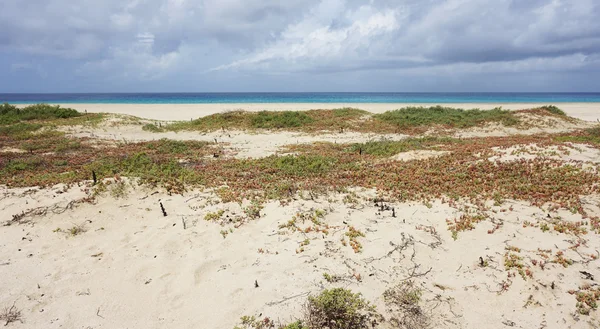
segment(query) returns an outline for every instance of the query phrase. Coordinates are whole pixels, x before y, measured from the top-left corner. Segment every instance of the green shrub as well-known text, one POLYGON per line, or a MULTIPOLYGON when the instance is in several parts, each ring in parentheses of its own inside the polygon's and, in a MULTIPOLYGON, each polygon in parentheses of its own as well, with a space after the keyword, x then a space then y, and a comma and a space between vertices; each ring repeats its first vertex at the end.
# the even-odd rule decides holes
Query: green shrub
POLYGON ((365 115, 369 115, 370 113, 366 111, 354 108, 341 108, 337 109, 332 110, 335 117, 357 117, 365 115))
POLYGON ((15 123, 17 124, 13 124, 5 126, 0 126, 0 136, 5 136, 10 137, 14 139, 20 140, 30 138, 32 132, 39 130, 43 126, 39 124, 19 123, 15 123))
POLYGON ((190 153, 194 150, 200 149, 206 146, 209 143, 202 141, 184 141, 172 140, 164 138, 157 141, 149 142, 146 146, 148 149, 153 150, 160 154, 172 154, 185 155, 190 153))
MULTIPOLYGON (((262 319, 258 319, 254 316, 243 316, 240 318, 241 326, 236 326, 232 329, 271 329, 275 327, 275 325, 273 321, 266 317, 262 319)), ((224 231, 221 231, 224 237, 228 234, 223 234, 224 231)))
POLYGON ((300 127, 314 122, 314 119, 303 112, 296 111, 274 112, 263 111, 256 114, 252 119, 251 124, 253 128, 261 128, 265 129, 280 128, 287 128, 300 127))
POLYGON ((435 137, 424 137, 422 138, 408 138, 397 141, 384 140, 376 141, 369 141, 365 143, 358 143, 354 144, 350 147, 349 151, 356 153, 361 151, 365 154, 369 154, 379 156, 391 156, 405 151, 424 149, 439 144, 446 144, 459 142, 459 140, 453 138, 435 137))
POLYGON ((318 155, 302 155, 298 156, 290 155, 278 157, 271 157, 271 159, 275 159, 275 167, 287 174, 298 176, 303 176, 309 174, 314 174, 323 173, 329 170, 333 166, 336 161, 334 158, 326 157, 318 155))
POLYGON ((58 140, 57 140, 54 146, 54 152, 60 153, 64 152, 77 150, 82 148, 81 142, 77 139, 71 138, 62 138, 58 140))
POLYGON ((483 110, 475 109, 467 110, 440 106, 428 107, 409 107, 374 115, 375 119, 390 123, 402 128, 435 125, 445 125, 453 127, 464 128, 472 127, 487 122, 500 122, 507 126, 514 125, 518 123, 512 112, 498 108, 490 110, 483 110))
POLYGON ((189 121, 184 121, 173 123, 165 127, 165 129, 173 131, 188 130, 214 131, 226 128, 229 129, 243 129, 248 128, 250 119, 249 118, 254 114, 244 111, 227 111, 229 112, 217 113, 189 121))
POLYGON ((297 321, 292 323, 291 323, 286 326, 280 329, 309 329, 309 328, 303 325, 301 321, 297 321))
POLYGON ((4 169, 5 172, 13 174, 20 171, 33 170, 43 167, 45 164, 41 158, 37 157, 28 157, 30 158, 19 159, 13 160, 7 163, 4 169))
POLYGON ((557 115, 566 116, 566 114, 564 111, 557 107, 553 105, 546 105, 540 108, 544 109, 549 112, 557 115))
POLYGON ((4 116, 18 113, 19 111, 19 110, 16 106, 6 103, 2 103, 4 104, 0 105, 0 116, 4 116))
POLYGON ((142 130, 146 131, 155 132, 155 133, 159 132, 163 132, 164 130, 163 128, 159 127, 154 124, 144 124, 146 125, 142 126, 142 130))
POLYGON ((349 290, 341 288, 333 288, 335 289, 325 290, 317 296, 309 296, 306 311, 305 318, 307 327, 313 329, 321 328, 340 329, 354 329, 371 328, 373 321, 377 319, 378 315, 374 307, 359 294, 353 293, 349 290))
POLYGON ((587 134, 593 137, 600 138, 600 126, 596 127, 595 127, 587 129, 585 131, 587 134))
POLYGON ((554 139, 561 142, 572 142, 585 143, 600 144, 600 126, 596 127, 590 128, 584 130, 583 132, 570 135, 557 136, 554 139))
POLYGON ((30 105, 22 109, 10 104, 4 103, 0 108, 0 124, 6 125, 21 122, 19 121, 42 120, 71 118, 83 115, 74 109, 66 108, 62 108, 58 105, 40 104, 30 105))

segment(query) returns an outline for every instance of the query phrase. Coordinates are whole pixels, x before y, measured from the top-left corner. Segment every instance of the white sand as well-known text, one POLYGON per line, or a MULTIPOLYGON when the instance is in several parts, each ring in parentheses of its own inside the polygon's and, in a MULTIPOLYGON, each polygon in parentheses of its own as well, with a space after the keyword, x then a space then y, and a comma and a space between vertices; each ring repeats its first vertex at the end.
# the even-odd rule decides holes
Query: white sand
MULTIPOLYGON (((546 213, 520 202, 509 201, 489 211, 495 222, 504 224, 493 234, 486 234, 494 225, 490 220, 478 224, 475 230, 461 233, 455 242, 447 228, 446 219, 457 218, 461 212, 437 200, 430 207, 417 203, 390 204, 396 208, 397 219, 388 211, 381 213, 369 202, 361 198, 375 195, 372 191, 358 192, 359 202, 344 204, 340 194, 332 200, 297 200, 284 207, 272 201, 261 211, 262 217, 238 227, 226 221, 221 225, 203 220, 206 214, 222 208, 230 218, 245 216, 238 204, 219 204, 211 194, 199 191, 171 196, 129 186, 126 198, 114 199, 108 193, 95 204, 84 203, 64 212, 65 205, 88 194, 85 187, 75 187, 65 192, 63 185, 49 189, 0 189, 0 209, 3 221, 24 210, 48 206, 45 216, 27 217, 29 223, 0 228, 0 306, 15 304, 23 313, 24 323, 12 323, 11 328, 232 328, 242 315, 263 315, 286 322, 299 315, 307 294, 315 294, 325 288, 344 287, 360 292, 386 314, 381 295, 384 290, 415 274, 424 274, 413 279, 423 290, 423 305, 437 328, 506 328, 506 322, 524 328, 590 328, 600 323, 597 311, 586 317, 574 316, 576 300, 567 291, 593 281, 582 279, 579 270, 599 275, 597 261, 584 263, 600 249, 600 239, 583 237, 587 242, 574 251, 568 236, 523 226, 524 221, 545 222, 546 213), (290 232, 279 227, 299 212, 308 212, 318 208, 328 213, 322 221, 332 226, 330 234, 290 232), (523 280, 519 275, 509 279, 503 265, 506 245, 523 249, 519 254, 533 271, 534 279, 523 280), (551 250, 552 256, 560 250, 577 263, 565 268, 558 264, 547 263, 544 269, 531 264, 531 260, 542 261, 537 248, 551 250), (340 241, 351 225, 365 233, 362 253, 355 253, 340 241), (328 283, 323 278, 323 272, 342 277, 340 282, 328 283), (64 231, 80 225, 85 231, 73 237, 64 231), (490 263, 485 269, 478 265, 480 255, 490 263), (168 216, 164 218, 157 203, 163 201, 168 216), (507 291, 500 293, 503 280, 511 284, 507 291), (300 252, 301 244, 306 238, 311 242, 300 252), (230 231, 225 238, 219 232, 230 231)), ((581 220, 581 216, 561 211, 552 214, 569 221, 581 220)), ((586 209, 597 212, 600 198, 592 197, 586 209)), ((297 223, 304 228, 311 223, 297 223)))
MULTIPOLYGON (((273 110, 295 110, 328 109, 347 107, 358 108, 372 112, 379 113, 408 106, 431 106, 440 104, 416 104, 394 103, 273 103, 267 104, 246 103, 242 104, 60 104, 61 106, 74 108, 81 111, 116 113, 125 114, 157 120, 186 120, 225 111, 240 109, 250 111, 273 110)), ((570 116, 584 120, 591 121, 600 120, 600 103, 560 103, 556 105, 562 109, 570 116)), ((468 109, 472 108, 489 109, 501 106, 506 109, 525 109, 548 105, 539 103, 501 104, 491 103, 469 104, 452 104, 443 105, 468 109)))
MULTIPOLYGON (((423 291, 423 306, 434 328, 600 328, 600 310, 583 317, 576 313, 576 298, 568 292, 585 284, 596 285, 596 281, 585 279, 579 271, 586 271, 600 279, 600 262, 590 257, 599 253, 600 241, 594 233, 577 236, 542 231, 538 226, 558 218, 571 222, 585 219, 566 210, 551 211, 551 219, 547 218, 548 211, 509 199, 499 206, 490 201, 488 213, 491 218, 475 225, 474 231, 460 232, 455 242, 445 222, 461 216, 461 203, 454 207, 437 199, 429 205, 411 202, 390 204, 396 209, 397 219, 388 211, 381 213, 367 199, 376 195, 373 190, 357 190, 355 194, 334 194, 315 200, 297 199, 286 205, 273 202, 266 204, 259 219, 249 220, 243 210, 248 204, 223 203, 210 191, 195 190, 182 195, 172 195, 126 183, 126 197, 116 198, 107 191, 94 203, 71 204, 91 193, 88 181, 69 188, 61 185, 46 189, 0 187, 0 225, 22 212, 37 209, 37 215, 25 217, 26 223, 0 227, 0 310, 13 304, 22 311, 23 321, 9 324, 7 328, 232 328, 243 315, 260 315, 287 322, 299 315, 307 294, 316 294, 326 288, 345 287, 361 293, 377 305, 379 311, 389 318, 382 296, 383 292, 413 275, 416 283, 423 291), (322 221, 331 226, 329 234, 292 232, 278 228, 299 212, 309 212, 319 209, 328 213, 322 221), (518 254, 533 273, 533 278, 508 277, 503 262, 507 245, 522 248, 518 254), (340 242, 352 225, 366 234, 357 240, 363 245, 363 253, 357 253, 340 242), (560 251, 575 263, 567 268, 549 261, 560 251), (221 222, 204 221, 205 214, 225 209, 221 222), (340 282, 330 283, 323 280, 323 273, 341 276, 340 282), (67 232, 73 227, 81 227, 84 231, 73 237, 67 232), (538 249, 550 250, 550 259, 544 260, 538 249), (157 203, 161 200, 169 216, 164 218, 157 203), (240 226, 226 218, 242 218, 246 222, 240 226), (490 264, 486 267, 479 267, 479 256, 490 264), (503 282, 511 285, 506 292, 501 289, 503 282), (309 245, 301 245, 308 238, 309 245)), ((216 138, 238 156, 254 157, 272 154, 285 144, 323 140, 349 143, 382 137, 350 133, 313 136, 286 132, 251 134, 239 132, 218 132, 203 135, 196 132, 154 134, 142 131, 139 125, 90 128, 71 127, 73 135, 110 139, 144 140, 162 138, 209 140, 216 138)), ((177 120, 232 109, 231 105, 81 105, 80 110, 123 113, 160 120, 177 120)), ((494 160, 515 161, 536 156, 551 157, 566 163, 585 162, 591 166, 598 164, 599 150, 583 145, 573 144, 567 151, 554 148, 542 149, 529 145, 497 150, 494 160)), ((571 115, 590 120, 599 115, 598 104, 562 106, 571 115)), ((591 215, 600 215, 600 195, 582 196, 585 210, 591 215)), ((405 161, 443 155, 439 152, 415 151, 395 156, 390 159, 405 161)), ((359 104, 361 108, 379 112, 397 107, 390 104, 359 104)), ((297 103, 268 109, 301 109, 297 103)), ((266 109, 253 105, 245 105, 247 110, 266 109)), ((343 106, 326 103, 327 108, 343 106)))

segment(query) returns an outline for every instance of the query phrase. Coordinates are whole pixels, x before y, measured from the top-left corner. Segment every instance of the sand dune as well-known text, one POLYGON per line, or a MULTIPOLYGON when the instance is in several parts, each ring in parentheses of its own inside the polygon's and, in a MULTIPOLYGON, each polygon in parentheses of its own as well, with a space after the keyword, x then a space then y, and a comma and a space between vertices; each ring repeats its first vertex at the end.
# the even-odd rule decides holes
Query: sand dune
MULTIPOLYGON (((279 110, 294 110, 331 109, 349 107, 358 108, 372 112, 379 113, 407 106, 432 106, 440 104, 416 104, 394 103, 269 103, 265 104, 253 103, 244 103, 242 104, 61 104, 61 106, 74 108, 81 111, 114 113, 125 114, 157 120, 186 120, 225 111, 236 110, 257 111, 268 110, 272 111, 279 110)), ((559 103, 558 106, 570 116, 584 120, 591 121, 600 120, 600 103, 559 103)), ((443 104, 448 106, 468 109, 472 108, 489 109, 501 106, 506 109, 524 109, 537 107, 549 104, 529 103, 520 103, 498 104, 491 103, 467 104, 453 104, 443 104)))
MULTIPOLYGON (((0 186, 0 312, 14 304, 21 312, 21 319, 8 324, 8 328, 234 328, 244 314, 285 324, 301 316, 306 297, 337 286, 362 293, 387 320, 397 315, 385 304, 384 291, 409 280, 423 293, 419 303, 432 328, 600 328, 600 311, 578 305, 579 295, 598 291, 600 244, 596 231, 600 209, 600 194, 578 195, 582 209, 560 207, 554 201, 541 205, 512 199, 474 200, 470 197, 440 196, 419 202, 387 199, 375 202, 381 195, 373 188, 350 188, 314 195, 299 190, 286 200, 266 201, 257 213, 251 201, 227 202, 213 189, 194 186, 181 194, 167 193, 164 188, 138 184, 136 178, 106 178, 106 191, 92 185, 91 180, 45 188, 0 186), (473 225, 459 230, 455 225, 473 225), (486 217, 477 221, 475 214, 486 217)), ((384 138, 395 141, 407 137, 399 134, 324 133, 219 131, 212 133, 185 132, 151 133, 142 130, 140 125, 115 124, 92 127, 62 127, 70 136, 92 138, 92 142, 138 141, 164 139, 219 141, 225 162, 239 158, 258 158, 283 152, 284 145, 316 142, 353 143, 384 138)), ((540 159, 598 174, 599 153, 597 145, 573 142, 560 145, 518 144, 488 149, 469 163, 456 162, 456 166, 489 160, 494 167, 540 159)), ((234 105, 76 105, 81 110, 123 113, 160 120, 177 120, 230 109, 234 105)), ((457 137, 520 136, 574 131, 593 126, 591 122, 575 122, 524 129, 490 126, 457 131, 457 137)), ((399 172, 407 163, 453 155, 452 150, 409 150, 376 161, 396 164, 399 172)), ((600 115, 596 105, 572 104, 560 106, 570 114, 591 120, 600 115)), ((396 105, 360 104, 363 109, 380 112, 396 105)), ((289 104, 269 109, 302 109, 301 105, 289 104)), ((384 321, 380 328, 399 328, 389 321, 384 321)), ((244 105, 247 110, 263 109, 262 105, 244 105)), ((557 200, 568 191, 556 190, 557 200)), ((1 152, 23 152, 8 147, 1 152)), ((522 189, 536 189, 523 183, 522 189)))

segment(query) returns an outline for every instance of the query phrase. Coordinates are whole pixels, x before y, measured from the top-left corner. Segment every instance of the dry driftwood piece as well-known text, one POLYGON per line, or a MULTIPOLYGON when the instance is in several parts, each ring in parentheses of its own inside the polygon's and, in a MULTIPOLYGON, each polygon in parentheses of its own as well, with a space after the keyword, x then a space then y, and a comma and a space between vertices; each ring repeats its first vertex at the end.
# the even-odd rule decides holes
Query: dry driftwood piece
POLYGON ((167 214, 165 209, 162 203, 162 202, 159 201, 159 204, 164 217, 167 217, 167 214))
POLYGON ((49 211, 55 214, 61 214, 68 210, 72 210, 75 205, 85 202, 91 202, 91 199, 86 197, 81 199, 69 201, 65 206, 61 206, 57 204, 51 206, 39 207, 30 209, 17 214, 12 215, 12 219, 4 223, 4 226, 10 226, 14 224, 25 224, 30 222, 31 217, 41 216, 45 216, 49 211))
POLYGON ((15 305, 16 301, 10 308, 6 307, 1 313, 0 311, 0 321, 5 322, 4 326, 6 326, 11 323, 19 321, 19 322, 23 323, 22 318, 21 310, 17 309, 15 305))

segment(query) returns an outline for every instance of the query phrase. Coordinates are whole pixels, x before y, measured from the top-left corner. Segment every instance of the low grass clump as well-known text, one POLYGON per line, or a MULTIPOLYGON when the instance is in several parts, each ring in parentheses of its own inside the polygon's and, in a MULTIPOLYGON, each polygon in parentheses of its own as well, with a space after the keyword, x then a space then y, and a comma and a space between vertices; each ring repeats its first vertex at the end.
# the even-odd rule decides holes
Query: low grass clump
POLYGON ((251 118, 251 128, 268 129, 296 128, 311 124, 315 120, 304 112, 296 111, 289 111, 277 112, 261 111, 251 118))
POLYGON ((110 184, 110 193, 113 198, 117 199, 121 198, 125 198, 128 194, 128 184, 123 180, 119 178, 114 182, 110 184))
POLYGON ((325 110, 314 110, 306 111, 306 114, 313 119, 312 123, 304 126, 303 130, 308 132, 325 131, 333 131, 342 133, 346 131, 357 131, 364 132, 377 130, 370 119, 371 113, 363 110, 352 108, 339 108, 341 109, 325 110))
POLYGON ((595 145, 600 145, 600 126, 595 127, 586 129, 581 132, 577 132, 572 134, 557 136, 555 139, 560 142, 566 142, 585 143, 595 145))
POLYGON ((32 140, 41 141, 49 137, 64 135, 61 133, 53 130, 56 126, 67 125, 94 125, 102 121, 105 115, 101 114, 84 114, 69 108, 62 108, 58 105, 54 106, 46 104, 37 104, 21 108, 5 103, 0 106, 0 144, 4 141, 25 140, 32 140))
POLYGON ((19 108, 13 105, 6 103, 0 105, 0 124, 4 125, 17 123, 21 121, 42 120, 71 118, 83 115, 76 110, 69 108, 62 108, 58 105, 38 104, 28 106, 23 108, 19 108))
POLYGON ((300 155, 298 156, 290 155, 278 157, 272 157, 268 160, 273 160, 275 169, 276 168, 286 175, 297 176, 304 176, 306 175, 323 173, 329 171, 336 164, 336 159, 331 157, 315 155, 310 156, 308 155, 300 155))
POLYGON ((149 123, 142 126, 142 130, 156 133, 165 131, 165 129, 154 124, 149 123))
POLYGON ((383 295, 385 303, 392 315, 389 321, 394 328, 421 329, 430 328, 431 325, 430 320, 421 306, 422 290, 412 281, 406 281, 386 290, 383 295))
POLYGON ((333 274, 335 275, 332 275, 328 273, 324 272, 326 273, 323 273, 323 278, 329 283, 334 283, 340 281, 342 278, 340 276, 333 274))
POLYGON ((511 111, 498 108, 490 110, 483 110, 475 109, 467 110, 448 107, 435 106, 430 108, 422 107, 409 107, 374 115, 375 119, 390 123, 401 129, 437 125, 445 126, 453 128, 467 128, 479 125, 488 122, 498 122, 510 127, 517 124, 518 120, 511 111))
POLYGON ((469 214, 462 214, 458 219, 450 220, 446 220, 448 226, 448 230, 452 233, 453 240, 457 240, 459 232, 472 230, 475 229, 475 224, 485 220, 487 218, 482 214, 473 215, 469 214))
POLYGON ((381 327, 390 328, 423 329, 431 328, 431 322, 426 313, 421 307, 422 291, 411 281, 407 281, 386 290, 383 295, 387 311, 391 317, 386 320, 369 301, 365 300, 360 293, 353 293, 350 289, 338 288, 328 289, 315 296, 310 296, 304 306, 304 311, 300 319, 286 325, 281 323, 277 324, 268 317, 260 318, 253 316, 244 316, 240 318, 240 324, 233 329, 322 329, 369 329, 381 327))
POLYGON ((437 146, 460 142, 460 140, 446 137, 424 137, 420 138, 408 138, 397 141, 386 140, 374 141, 369 141, 365 143, 361 143, 353 144, 348 151, 379 156, 383 156, 388 157, 403 152, 432 148, 437 146))
POLYGON ((280 329, 311 329, 303 325, 302 321, 297 321, 292 323, 291 323, 285 326, 280 329))
POLYGON ((19 122, 19 123, 8 125, 0 125, 0 138, 4 139, 21 140, 28 139, 32 138, 32 133, 37 131, 44 126, 40 124, 34 123, 25 123, 19 122))
POLYGON ((544 105, 546 106, 542 106, 541 109, 545 109, 546 111, 556 115, 565 116, 566 116, 566 113, 564 111, 557 107, 553 105, 544 105))
POLYGON ((151 152, 154 152, 158 154, 169 155, 176 155, 187 156, 202 154, 202 155, 206 154, 206 148, 209 143, 204 141, 181 141, 166 139, 164 138, 157 141, 146 142, 142 144, 151 152))
MULTIPOLYGON (((172 131, 190 130, 195 131, 214 131, 224 129, 249 129, 250 127, 251 117, 256 114, 250 112, 240 111, 227 111, 229 112, 218 113, 199 118, 188 122, 184 121, 178 122, 165 126, 164 129, 172 131)), ((147 130, 153 129, 148 127, 147 130)))
POLYGON ((232 329, 271 329, 275 328, 275 322, 266 317, 262 319, 258 319, 254 316, 242 316, 240 319, 241 324, 236 326, 232 329))
MULTIPOLYGON (((342 109, 324 110, 296 111, 262 111, 258 112, 232 111, 210 115, 186 122, 179 122, 166 126, 165 129, 175 131, 186 130, 212 131, 230 129, 246 130, 263 129, 281 129, 310 132, 324 130, 343 130, 352 126, 352 121, 369 114, 368 112, 351 108, 340 108, 342 109)), ((146 125, 144 130, 160 132, 160 128, 153 125, 146 125)))
POLYGON ((365 237, 365 234, 361 231, 352 226, 350 226, 348 230, 345 234, 348 238, 350 242, 350 246, 351 246, 355 253, 360 253, 362 250, 362 245, 358 240, 358 238, 365 237))
POLYGON ((38 153, 45 153, 49 152, 62 153, 70 152, 79 150, 84 147, 82 144, 80 139, 64 137, 64 134, 50 131, 47 131, 40 134, 33 139, 23 141, 17 145, 17 148, 21 149, 31 154, 38 153))
POLYGON ((216 221, 220 219, 222 219, 221 218, 225 212, 225 211, 221 209, 215 212, 210 212, 205 215, 204 219, 207 221, 216 221))
MULTIPOLYGON (((496 122, 508 126, 513 126, 519 123, 518 117, 511 111, 498 108, 487 110, 472 109, 468 110, 438 106, 432 107, 408 107, 375 115, 363 110, 352 108, 344 108, 329 110, 290 111, 266 111, 256 112, 232 111, 210 115, 186 122, 179 122, 166 126, 165 129, 174 131, 189 130, 212 131, 230 129, 246 130, 263 129, 280 129, 309 132, 330 131, 342 133, 348 131, 379 133, 414 133, 430 127, 455 128, 467 128, 480 125, 489 122, 496 122)), ((560 109, 552 106, 548 106, 543 109, 546 113, 561 114, 560 109)), ((160 127, 149 125, 143 129, 160 132, 160 127)))
MULTIPOLYGON (((504 266, 507 271, 516 270, 525 281, 528 277, 533 279, 533 274, 530 267, 524 265, 523 257, 519 256, 517 253, 513 252, 507 251, 504 256, 504 266)), ((510 276, 510 271, 509 274, 510 276)))
POLYGON ((576 307, 579 314, 585 315, 589 315, 591 311, 598 309, 598 301, 600 301, 600 288, 595 288, 589 285, 585 285, 579 288, 581 289, 577 292, 573 291, 568 292, 576 295, 576 301, 577 299, 576 307))

